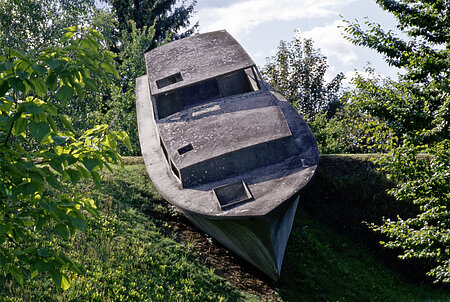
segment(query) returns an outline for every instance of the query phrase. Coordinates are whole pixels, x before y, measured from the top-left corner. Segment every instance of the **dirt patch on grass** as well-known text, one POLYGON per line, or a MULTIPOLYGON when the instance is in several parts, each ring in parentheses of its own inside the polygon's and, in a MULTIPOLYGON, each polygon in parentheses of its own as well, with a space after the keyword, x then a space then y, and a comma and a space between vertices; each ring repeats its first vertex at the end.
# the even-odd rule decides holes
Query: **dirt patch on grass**
POLYGON ((223 278, 240 290, 258 296, 264 301, 274 301, 278 300, 277 289, 277 283, 265 275, 256 268, 227 249, 215 240, 194 226, 189 220, 179 213, 173 213, 172 215, 168 215, 162 220, 169 224, 174 233, 177 242, 187 245, 190 243, 194 246, 199 256, 200 261, 207 267, 213 269, 215 274, 223 278))

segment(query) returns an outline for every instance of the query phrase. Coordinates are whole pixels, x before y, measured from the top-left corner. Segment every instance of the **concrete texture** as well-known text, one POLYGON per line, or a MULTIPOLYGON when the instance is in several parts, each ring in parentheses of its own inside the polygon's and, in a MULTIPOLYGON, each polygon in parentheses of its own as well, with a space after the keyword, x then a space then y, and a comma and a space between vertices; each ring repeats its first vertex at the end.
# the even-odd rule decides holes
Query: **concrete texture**
POLYGON ((290 104, 284 99, 277 99, 278 94, 271 90, 269 86, 264 86, 268 94, 276 100, 285 117, 293 138, 299 152, 280 161, 232 176, 219 179, 203 184, 187 188, 183 188, 180 181, 173 173, 167 161, 160 144, 161 139, 156 122, 153 116, 153 108, 151 102, 147 75, 137 79, 137 98, 136 103, 139 134, 141 149, 148 173, 154 184, 163 197, 182 210, 217 219, 225 219, 229 217, 264 216, 301 190, 311 179, 317 167, 318 161, 318 149, 314 138, 309 128, 290 104), (245 180, 254 200, 223 211, 220 206, 212 190, 216 187, 245 180))
POLYGON ((225 30, 187 38, 164 45, 146 54, 148 76, 138 77, 136 85, 137 97, 136 101, 138 125, 141 149, 148 173, 155 186, 164 198, 177 207, 194 223, 217 240, 273 278, 278 278, 298 202, 298 192, 311 180, 318 165, 318 150, 316 142, 308 126, 291 105, 269 85, 262 81, 253 62, 238 43, 225 30))
POLYGON ((177 88, 220 76, 246 67, 253 66, 254 63, 242 47, 236 41, 232 36, 223 31, 218 31, 199 35, 195 35, 188 38, 178 40, 161 46, 145 54, 150 88, 153 95, 164 93, 177 88), (183 80, 173 85, 166 86, 159 89, 155 81, 177 74, 181 74, 183 80))

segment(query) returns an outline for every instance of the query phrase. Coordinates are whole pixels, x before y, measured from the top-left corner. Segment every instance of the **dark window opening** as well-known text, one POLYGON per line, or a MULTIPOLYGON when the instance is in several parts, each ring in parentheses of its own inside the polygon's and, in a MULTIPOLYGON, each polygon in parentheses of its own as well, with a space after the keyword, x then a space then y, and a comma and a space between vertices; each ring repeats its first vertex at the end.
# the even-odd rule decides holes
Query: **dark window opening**
POLYGON ((156 84, 159 90, 160 89, 170 85, 174 84, 178 82, 183 81, 183 79, 180 72, 176 74, 172 75, 162 79, 156 81, 156 84))
POLYGON ((216 79, 212 79, 190 86, 180 89, 179 91, 185 108, 191 107, 191 106, 207 102, 221 97, 219 87, 217 83, 216 79))
POLYGON ((178 92, 179 91, 174 91, 172 92, 171 92, 160 95, 155 96, 155 100, 157 109, 158 117, 160 119, 171 115, 184 109, 183 103, 178 92))
POLYGON ((250 92, 259 90, 258 77, 254 68, 246 68, 248 69, 239 70, 230 74, 213 79, 207 80, 187 87, 183 87, 163 94, 155 95, 154 99, 156 104, 158 119, 161 119, 193 106, 226 97, 250 92))
POLYGON ((172 171, 179 180, 180 178, 180 174, 178 170, 173 163, 174 162, 170 162, 171 166, 171 169, 172 171))
POLYGON ((234 95, 241 94, 249 92, 254 91, 251 86, 247 75, 244 70, 241 70, 219 78, 217 80, 220 90, 221 96, 226 97, 234 95))
POLYGON ((209 101, 220 98, 220 93, 219 88, 215 79, 213 79, 190 86, 178 89, 171 92, 155 96, 156 105, 159 119, 169 116, 186 108, 209 101))
POLYGON ((186 153, 192 150, 193 150, 193 148, 192 144, 189 144, 183 147, 178 149, 178 153, 181 155, 186 153))
POLYGON ((220 206, 222 210, 230 206, 250 200, 252 196, 247 186, 243 180, 239 182, 230 184, 215 188, 213 190, 216 196, 220 206))

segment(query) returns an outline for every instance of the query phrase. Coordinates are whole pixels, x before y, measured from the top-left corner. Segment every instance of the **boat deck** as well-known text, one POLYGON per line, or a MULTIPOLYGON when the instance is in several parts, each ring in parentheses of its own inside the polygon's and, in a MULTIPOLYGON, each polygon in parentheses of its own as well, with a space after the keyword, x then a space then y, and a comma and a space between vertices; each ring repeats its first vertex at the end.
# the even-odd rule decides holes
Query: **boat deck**
POLYGON ((259 91, 236 97, 230 97, 219 102, 213 102, 206 105, 177 113, 157 124, 160 133, 169 154, 179 169, 183 168, 208 159, 241 149, 291 136, 289 128, 281 110, 269 94, 259 91), (193 150, 180 155, 178 150, 190 143, 193 150))
POLYGON ((300 191, 311 179, 317 167, 318 159, 318 154, 315 140, 309 128, 305 122, 297 117, 291 118, 298 115, 294 108, 268 85, 263 88, 261 92, 254 93, 266 93, 277 109, 284 113, 289 128, 281 131, 290 130, 298 148, 298 153, 279 162, 262 167, 231 177, 187 188, 182 188, 180 181, 172 174, 160 145, 160 139, 158 134, 157 125, 153 117, 153 108, 150 98, 149 83, 146 75, 137 79, 137 98, 136 102, 142 154, 150 177, 161 195, 183 211, 194 213, 215 219, 225 219, 229 217, 243 217, 241 218, 264 216, 300 191), (245 182, 250 193, 251 197, 242 202, 224 209, 220 206, 213 189, 229 184, 241 182, 245 182))

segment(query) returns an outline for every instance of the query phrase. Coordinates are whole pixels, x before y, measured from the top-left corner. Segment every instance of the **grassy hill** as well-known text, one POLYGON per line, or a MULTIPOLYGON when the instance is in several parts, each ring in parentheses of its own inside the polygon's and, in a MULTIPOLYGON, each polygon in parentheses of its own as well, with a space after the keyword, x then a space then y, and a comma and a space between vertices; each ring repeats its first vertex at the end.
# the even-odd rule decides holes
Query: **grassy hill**
POLYGON ((249 301, 271 300, 286 301, 450 301, 450 291, 442 286, 433 285, 423 277, 427 263, 397 261, 396 254, 378 247, 379 237, 368 229, 364 222, 379 222, 383 216, 389 217, 398 213, 407 216, 414 212, 414 208, 399 204, 385 195, 383 190, 390 185, 375 169, 366 156, 322 156, 319 169, 313 181, 301 195, 301 201, 288 245, 280 282, 274 282, 197 230, 155 191, 148 178, 141 158, 127 158, 125 169, 115 169, 114 173, 105 173, 101 191, 89 183, 73 189, 96 200, 101 213, 99 217, 89 217, 87 230, 76 235, 70 243, 51 237, 44 239, 66 249, 75 261, 83 264, 85 272, 82 276, 68 275, 72 285, 66 292, 58 292, 50 281, 39 276, 28 281, 23 287, 4 278, 0 278, 0 301, 27 301, 31 300, 60 301, 249 301))

